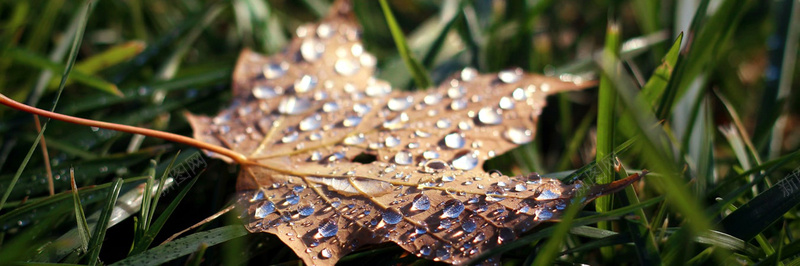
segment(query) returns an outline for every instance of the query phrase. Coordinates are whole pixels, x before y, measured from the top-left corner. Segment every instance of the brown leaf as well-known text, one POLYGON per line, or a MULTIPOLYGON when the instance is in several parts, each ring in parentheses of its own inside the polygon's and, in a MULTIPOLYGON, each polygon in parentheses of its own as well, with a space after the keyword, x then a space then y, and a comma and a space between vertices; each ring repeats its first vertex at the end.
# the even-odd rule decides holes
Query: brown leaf
MULTIPOLYGON (((283 53, 267 57, 245 50, 240 57, 234 75, 233 91, 235 96, 232 106, 215 117, 188 115, 196 139, 245 154, 237 184, 248 230, 252 232, 268 232, 277 236, 309 265, 333 265, 341 257, 363 245, 392 241, 416 256, 455 264, 463 263, 483 251, 508 242, 544 221, 557 219, 569 200, 577 193, 580 183, 566 185, 555 179, 541 178, 537 175, 511 177, 483 172, 482 165, 486 160, 532 140, 547 95, 562 91, 582 89, 592 84, 576 84, 513 69, 490 75, 482 75, 470 68, 463 70, 436 89, 414 92, 392 91, 390 83, 374 78, 376 59, 364 50, 359 38, 360 32, 350 14, 348 5, 339 4, 322 23, 299 27, 295 38, 283 53)), ((612 185, 593 188, 588 200, 618 190, 636 179, 632 178, 612 185)), ((227 156, 210 155, 232 162, 227 156)))

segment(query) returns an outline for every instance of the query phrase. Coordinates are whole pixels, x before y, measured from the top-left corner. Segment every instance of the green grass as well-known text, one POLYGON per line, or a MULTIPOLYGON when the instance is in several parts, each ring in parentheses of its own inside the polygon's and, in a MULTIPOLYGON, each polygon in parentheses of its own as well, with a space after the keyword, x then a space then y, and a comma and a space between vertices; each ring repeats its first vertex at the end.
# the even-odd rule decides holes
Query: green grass
MULTIPOLYGON (((744 0, 700 1, 698 11, 687 13, 678 7, 678 1, 623 0, 619 1, 468 1, 446 0, 442 1, 359 1, 353 9, 363 25, 365 48, 379 58, 379 75, 401 89, 425 89, 468 65, 486 73, 517 66, 529 71, 555 75, 567 73, 599 81, 599 88, 551 97, 540 119, 536 141, 488 162, 486 167, 517 175, 533 171, 570 180, 604 183, 646 169, 651 173, 639 184, 580 209, 570 207, 563 223, 545 224, 510 243, 487 252, 477 259, 499 256, 506 265, 551 264, 752 264, 769 265, 797 263, 800 252, 798 208, 800 189, 781 182, 800 166, 800 141, 797 52, 800 9, 793 0, 766 1, 744 0), (620 171, 595 175, 591 168, 604 167, 615 155, 621 163, 620 171), (614 35, 606 29, 614 22, 620 28, 614 35)), ((45 120, 41 135, 30 116, 0 106, 0 261, 71 264, 156 263, 183 264, 299 264, 293 252, 276 238, 260 234, 247 234, 238 224, 236 211, 190 231, 170 243, 160 244, 170 236, 229 206, 235 194, 236 167, 205 157, 208 172, 197 170, 191 180, 169 183, 162 178, 168 170, 189 160, 199 151, 161 140, 45 120), (49 196, 39 140, 46 138, 56 193, 49 196), (77 190, 71 191, 69 169, 74 167, 77 190), (128 209, 121 205, 143 199, 128 209)), ((229 105, 231 74, 237 55, 245 47, 264 53, 279 53, 297 26, 318 20, 331 4, 326 0, 284 1, 239 0, 207 1, 77 1, 0 1, 0 92, 22 102, 61 113, 191 135, 182 111, 211 114, 229 105)), ((398 246, 386 245, 361 250, 341 259, 346 264, 433 264, 406 254, 398 246)))

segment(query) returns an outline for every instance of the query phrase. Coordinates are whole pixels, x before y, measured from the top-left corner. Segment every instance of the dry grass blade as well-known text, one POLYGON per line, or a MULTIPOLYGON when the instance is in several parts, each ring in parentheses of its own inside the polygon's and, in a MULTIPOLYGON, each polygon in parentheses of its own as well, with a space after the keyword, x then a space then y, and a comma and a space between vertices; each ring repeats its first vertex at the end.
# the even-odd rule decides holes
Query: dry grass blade
MULTIPOLYGON (((393 242, 419 257, 456 264, 464 263, 477 254, 510 241, 544 221, 557 220, 567 203, 579 192, 580 183, 570 185, 536 175, 510 177, 482 171, 484 161, 534 139, 536 124, 547 95, 562 91, 582 89, 593 84, 577 84, 513 69, 490 75, 482 75, 470 68, 464 69, 437 89, 421 92, 393 92, 390 83, 373 78, 375 58, 364 50, 359 38, 360 34, 346 4, 339 3, 321 23, 299 27, 296 37, 283 53, 267 57, 248 51, 242 52, 234 74, 234 105, 214 117, 187 115, 198 140, 246 155, 248 162, 242 165, 237 186, 240 191, 240 202, 246 210, 246 227, 252 232, 274 233, 308 264, 333 265, 339 258, 361 246, 372 243, 393 242)), ((617 190, 638 179, 638 175, 625 180, 590 190, 587 201, 617 190)), ((215 157, 232 162, 227 156, 211 153, 215 157)))

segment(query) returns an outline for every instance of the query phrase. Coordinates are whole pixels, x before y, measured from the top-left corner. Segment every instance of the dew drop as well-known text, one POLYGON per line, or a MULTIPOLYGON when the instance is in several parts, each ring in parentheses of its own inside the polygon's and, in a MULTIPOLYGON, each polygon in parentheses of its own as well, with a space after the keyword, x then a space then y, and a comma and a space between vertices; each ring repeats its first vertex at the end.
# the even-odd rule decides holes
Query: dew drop
POLYGON ((452 149, 459 149, 464 147, 466 142, 465 138, 464 137, 461 133, 454 132, 445 136, 444 139, 445 146, 452 149))
POLYGON ((556 191, 549 189, 543 189, 539 195, 535 198, 537 201, 548 200, 556 199, 560 197, 562 195, 557 191, 556 191))
POLYGON ((285 204, 291 205, 295 205, 300 202, 299 201, 300 197, 297 195, 293 193, 285 198, 285 204))
POLYGON ((409 96, 405 97, 400 97, 392 98, 388 101, 387 106, 389 110, 394 111, 402 111, 408 109, 413 103, 413 98, 412 96, 409 96))
POLYGON ((325 39, 331 37, 334 32, 334 31, 330 25, 326 23, 322 23, 317 27, 316 32, 318 37, 325 39))
POLYGON ((428 229, 427 228, 427 224, 423 221, 424 222, 420 222, 420 225, 415 227, 415 234, 420 235, 427 233, 428 229))
POLYGON ((467 121, 462 121, 458 123, 458 128, 462 130, 467 131, 471 129, 472 129, 472 125, 467 121))
POLYGON ((403 112, 404 113, 401 113, 393 119, 382 123, 383 128, 391 130, 395 130, 405 128, 406 124, 410 119, 407 113, 403 112))
POLYGON ((284 143, 290 143, 295 141, 298 139, 299 133, 296 131, 290 131, 292 132, 288 133, 281 138, 281 142, 284 143))
POLYGON ((426 138, 431 136, 431 134, 423 131, 417 130, 416 129, 415 134, 414 132, 415 136, 422 138, 426 138))
POLYGON ((477 70, 471 67, 463 68, 460 74, 461 80, 469 82, 470 81, 474 80, 478 75, 478 74, 477 70))
POLYGON ((318 60, 322 55, 325 50, 325 46, 321 42, 313 38, 309 38, 304 40, 301 44, 300 49, 301 55, 305 61, 312 62, 318 60))
POLYGON ((258 99, 270 99, 275 97, 279 95, 279 94, 274 87, 265 85, 257 85, 259 86, 255 86, 252 90, 253 96, 258 99))
POLYGON ((440 230, 444 230, 449 229, 452 225, 452 221, 449 219, 441 219, 438 228, 440 230))
POLYGON ((320 257, 324 259, 328 259, 332 257, 332 253, 330 249, 326 248, 323 248, 320 253, 320 257))
POLYGON ((322 111, 328 113, 334 112, 339 110, 340 109, 339 105, 335 102, 326 102, 322 107, 322 111))
POLYGON ((499 186, 492 186, 488 191, 487 189, 485 196, 485 200, 488 202, 497 202, 501 201, 505 199, 505 192, 503 188, 499 186))
POLYGON ((476 244, 485 240, 486 237, 484 233, 482 232, 480 232, 473 238, 472 243, 474 243, 476 244))
POLYGON ((423 172, 428 173, 434 173, 443 171, 450 167, 448 165, 445 161, 437 159, 433 159, 428 161, 423 165, 423 172))
POLYGON ((314 76, 308 75, 303 75, 301 78, 296 81, 295 80, 294 87, 295 91, 301 93, 307 92, 315 88, 318 83, 318 79, 314 76))
POLYGON ((455 86, 457 87, 452 87, 447 90, 447 94, 449 98, 454 99, 460 98, 464 96, 466 93, 466 88, 462 86, 455 86))
POLYGON ((343 143, 347 145, 355 145, 363 143, 365 141, 365 137, 363 133, 358 133, 360 134, 349 136, 343 140, 343 143))
POLYGON ((335 152, 327 157, 326 160, 327 161, 332 163, 343 159, 345 158, 345 155, 343 153, 339 152, 335 152))
POLYGON ((465 208, 462 202, 458 200, 454 199, 452 199, 447 201, 444 205, 443 214, 439 217, 442 218, 454 218, 458 217, 465 208))
POLYGON ((429 256, 431 252, 432 249, 431 248, 429 245, 425 245, 421 247, 419 251, 422 256, 429 256))
POLYGON ((452 125, 450 120, 446 119, 441 119, 436 122, 436 127, 440 129, 444 129, 448 128, 452 125))
POLYGON ((423 211, 428 210, 430 207, 430 201, 427 195, 423 194, 418 194, 414 199, 412 203, 411 210, 412 211, 420 210, 423 211))
POLYGON ((442 95, 438 94, 428 94, 430 95, 426 95, 423 99, 423 102, 428 105, 434 105, 439 103, 442 99, 442 95))
POLYGON ((475 220, 471 218, 466 218, 468 219, 464 219, 461 224, 462 229, 467 233, 472 233, 477 228, 477 224, 475 220))
POLYGON ((511 98, 505 96, 503 97, 502 97, 499 103, 499 107, 502 109, 507 110, 513 109, 515 107, 515 103, 514 102, 511 98))
POLYGON ((507 83, 513 83, 519 81, 521 78, 521 74, 519 69, 514 69, 512 70, 505 70, 498 72, 498 77, 502 82, 507 83))
POLYGON ((452 162, 452 166, 457 169, 462 170, 470 170, 474 168, 478 165, 478 158, 476 153, 474 152, 467 152, 455 158, 452 162))
POLYGON ((363 116, 364 115, 371 110, 371 106, 367 104, 361 103, 357 103, 353 105, 353 111, 359 115, 359 116, 363 116))
POLYGON ((301 216, 306 217, 312 215, 314 212, 314 207, 310 205, 306 205, 306 206, 301 207, 298 212, 301 216))
POLYGON ((313 151, 308 160, 308 161, 315 162, 313 161, 318 161, 323 158, 321 152, 317 151, 313 151))
POLYGON ((367 95, 371 97, 378 97, 388 95, 392 90, 391 86, 388 82, 381 80, 377 80, 372 84, 368 85, 365 90, 366 95, 367 95))
POLYGON ((387 224, 393 225, 399 223, 403 218, 403 214, 397 209, 392 207, 385 210, 382 214, 382 220, 387 224))
POLYGON ((510 127, 503 134, 506 139, 515 144, 524 144, 529 142, 533 140, 533 135, 532 130, 524 128, 516 127, 510 127))
POLYGON ((402 151, 397 153, 394 157, 394 162, 400 165, 408 165, 413 163, 413 156, 411 152, 407 151, 402 151))
POLYGON ((434 151, 429 151, 431 150, 423 152, 423 158, 427 160, 436 159, 440 157, 439 153, 438 153, 434 151))
POLYGON ((322 220, 318 228, 317 229, 317 233, 318 237, 316 238, 325 238, 335 236, 338 232, 338 226, 336 221, 330 218, 325 218, 327 219, 322 220))
POLYGON ((519 213, 528 214, 530 210, 530 207, 526 204, 524 204, 521 208, 516 211, 516 213, 519 213))
POLYGON ((334 70, 339 74, 345 76, 350 76, 355 74, 360 70, 360 66, 359 62, 352 59, 339 58, 335 63, 334 66, 334 70))
POLYGON ((334 208, 338 208, 341 204, 341 200, 338 198, 335 198, 331 199, 330 205, 334 208))
POLYGON ((385 146, 390 148, 395 147, 401 144, 401 140, 397 137, 393 136, 387 136, 385 140, 385 146))
POLYGON ((527 96, 525 92, 522 88, 516 88, 512 93, 511 95, 514 100, 519 101, 523 101, 527 99, 527 96))
POLYGON ((524 183, 519 183, 514 186, 514 191, 519 192, 525 191, 527 188, 524 183))
POLYGON ((541 221, 545 221, 550 219, 553 217, 553 213, 551 211, 544 209, 538 209, 536 213, 536 219, 541 221))
POLYGON ((362 120, 362 118, 358 116, 347 116, 342 122, 342 126, 347 127, 353 127, 359 125, 362 120))
POLYGON ((309 116, 300 121, 298 128, 302 131, 307 131, 314 130, 320 127, 321 123, 321 117, 318 113, 313 115, 309 116))
POLYGON ((377 62, 377 59, 371 54, 367 53, 363 53, 359 58, 359 62, 364 66, 370 68, 375 66, 377 62))
POLYGON ((450 250, 445 248, 441 248, 436 251, 436 256, 435 260, 442 261, 448 260, 451 256, 450 250))
POLYGON ((258 191, 258 192, 254 194, 252 198, 248 201, 253 202, 259 201, 264 199, 264 195, 263 191, 258 191))
POLYGON ((455 180, 455 177, 451 175, 446 175, 442 177, 442 181, 445 182, 451 182, 455 180))
POLYGON ((263 203, 255 210, 255 212, 254 217, 258 219, 263 219, 264 218, 275 211, 275 205, 271 201, 267 201, 263 203))
POLYGON ((451 109, 455 111, 462 110, 466 108, 468 103, 466 98, 461 98, 460 99, 456 99, 451 102, 450 107, 451 109))
POLYGON ((282 63, 268 63, 262 66, 262 72, 265 78, 270 80, 273 79, 279 78, 285 75, 289 67, 289 64, 285 62, 280 62, 282 63))
POLYGON ((301 113, 309 109, 311 105, 311 103, 308 99, 304 98, 300 98, 293 96, 283 98, 279 104, 278 109, 279 113, 293 115, 301 113))
POLYGON ((491 107, 484 107, 478 112, 478 116, 477 117, 479 122, 489 125, 496 125, 502 123, 503 118, 501 114, 495 109, 491 107))

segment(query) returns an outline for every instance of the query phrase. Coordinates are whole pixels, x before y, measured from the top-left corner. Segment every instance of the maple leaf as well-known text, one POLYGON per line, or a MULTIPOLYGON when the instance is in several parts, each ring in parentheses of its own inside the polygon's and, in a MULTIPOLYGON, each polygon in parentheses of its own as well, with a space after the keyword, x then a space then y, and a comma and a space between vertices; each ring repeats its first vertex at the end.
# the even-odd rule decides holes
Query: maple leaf
MULTIPOLYGON (((414 92, 394 91, 389 83, 374 77, 376 58, 365 51, 360 41, 360 32, 351 14, 349 4, 336 3, 328 16, 319 23, 298 28, 294 39, 284 52, 268 57, 246 50, 242 52, 233 76, 234 104, 213 118, 186 114, 197 140, 236 151, 245 159, 212 152, 211 156, 242 164, 237 183, 239 201, 244 209, 245 227, 252 232, 265 232, 275 234, 309 265, 333 265, 340 257, 364 245, 391 241, 419 257, 455 264, 463 263, 481 252, 508 242, 544 221, 556 220, 569 201, 580 191, 581 183, 563 184, 558 180, 533 175, 513 177, 482 171, 484 161, 534 139, 537 121, 547 95, 563 91, 583 89, 594 84, 577 84, 513 69, 485 76, 470 68, 463 69, 437 89, 414 92)), ((638 175, 612 184, 591 188, 584 203, 624 187, 637 179, 638 175)))

